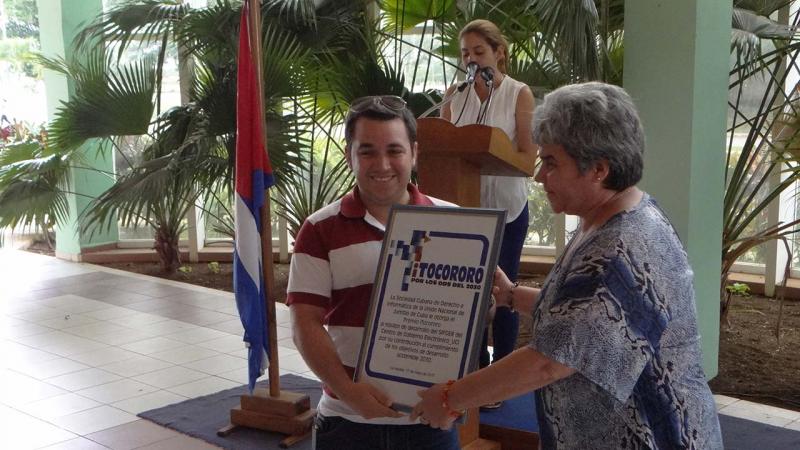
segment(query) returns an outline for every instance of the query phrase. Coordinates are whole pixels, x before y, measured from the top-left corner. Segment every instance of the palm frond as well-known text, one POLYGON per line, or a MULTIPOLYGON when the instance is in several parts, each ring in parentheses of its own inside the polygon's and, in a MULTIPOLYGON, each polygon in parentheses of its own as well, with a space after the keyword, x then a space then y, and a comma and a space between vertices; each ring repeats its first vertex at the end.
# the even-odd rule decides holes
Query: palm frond
POLYGON ((198 63, 195 69, 191 98, 196 106, 196 114, 202 113, 206 122, 206 129, 209 135, 220 136, 235 132, 236 118, 236 80, 234 68, 230 66, 225 67, 209 65, 198 63))
POLYGON ((291 22, 298 26, 309 27, 316 27, 316 2, 312 0, 267 0, 262 3, 262 16, 273 17, 279 17, 291 22))
POLYGON ((345 160, 341 158, 338 162, 332 164, 326 160, 322 160, 317 177, 312 173, 307 173, 298 177, 294 183, 281 185, 277 189, 278 195, 273 195, 272 199, 280 208, 277 213, 287 220, 290 234, 295 237, 306 218, 319 209, 339 198, 351 189, 354 181, 345 160))
POLYGON ((540 31, 545 39, 549 41, 548 45, 553 48, 560 63, 567 71, 571 80, 592 80, 600 78, 600 63, 596 46, 598 31, 599 16, 594 0, 539 0, 530 2, 531 13, 538 17, 541 26, 540 31))
POLYGON ((127 47, 135 42, 141 46, 160 41, 173 30, 174 24, 183 18, 189 10, 189 6, 180 1, 168 0, 140 0, 122 3, 103 14, 79 32, 73 44, 78 48, 87 49, 95 47, 99 41, 113 42, 118 45, 117 55, 118 59, 127 47))
POLYGON ((746 9, 754 12, 759 15, 767 17, 771 16, 775 12, 786 6, 790 5, 794 0, 734 0, 733 4, 735 8, 746 9))
POLYGON ((211 66, 225 66, 236 60, 241 6, 233 6, 229 0, 221 0, 206 8, 191 11, 176 25, 175 34, 180 45, 185 48, 187 52, 195 55, 205 64, 211 66))
POLYGON ((82 216, 81 220, 84 230, 91 231, 98 228, 115 226, 115 213, 118 214, 120 223, 125 226, 137 226, 143 222, 157 228, 165 227, 178 233, 183 230, 181 223, 197 195, 193 190, 192 177, 181 163, 185 163, 175 153, 144 162, 126 174, 118 178, 114 185, 93 201, 82 216))
POLYGON ((453 20, 458 12, 455 0, 435 0, 431 1, 419 0, 389 0, 381 2, 380 6, 386 17, 387 25, 387 30, 393 30, 395 34, 401 34, 400 31, 404 30, 408 30, 430 20, 438 22, 443 22, 453 20))
POLYGON ((264 36, 262 48, 263 60, 263 75, 265 90, 265 98, 272 99, 297 96, 305 93, 306 87, 303 83, 306 78, 304 73, 312 63, 310 50, 303 47, 299 41, 291 34, 273 25, 267 25, 264 29, 264 36))
POLYGON ((532 88, 536 97, 542 98, 545 93, 569 82, 567 77, 562 68, 557 61, 547 60, 514 58, 508 66, 508 74, 513 78, 526 84, 532 88))
POLYGON ((732 20, 731 49, 735 55, 737 66, 743 67, 757 65, 761 62, 762 47, 761 45, 762 39, 787 40, 795 38, 796 30, 788 26, 776 22, 755 12, 739 8, 733 8, 732 20))
POLYGON ((67 182, 70 165, 69 158, 59 154, 45 156, 42 146, 36 142, 27 142, 7 145, 0 150, 0 227, 30 226, 34 224, 48 226, 58 220, 65 220, 69 215, 69 204, 67 198, 68 183, 67 182))
POLYGON ((142 134, 146 132, 154 110, 155 70, 153 60, 149 58, 127 65, 107 67, 101 52, 91 52, 86 64, 72 63, 65 63, 64 67, 75 83, 75 91, 73 96, 59 108, 49 128, 49 144, 65 151, 77 147, 90 138, 142 134))
POLYGON ((777 49, 775 55, 759 55, 756 61, 760 67, 757 71, 736 64, 731 71, 731 78, 738 78, 730 87, 732 94, 729 107, 733 113, 733 120, 729 129, 728 158, 723 205, 723 243, 722 247, 723 281, 737 259, 754 247, 770 240, 783 239, 796 231, 797 221, 769 226, 766 222, 765 212, 771 203, 779 199, 782 194, 800 180, 800 166, 797 153, 800 124, 800 100, 795 89, 784 89, 789 71, 782 68, 784 64, 796 68, 800 47, 793 44, 777 49), (765 82, 756 109, 742 107, 743 94, 748 87, 747 80, 755 76, 764 77, 765 82), (747 135, 738 145, 734 144, 734 133, 740 129, 747 129, 747 135))

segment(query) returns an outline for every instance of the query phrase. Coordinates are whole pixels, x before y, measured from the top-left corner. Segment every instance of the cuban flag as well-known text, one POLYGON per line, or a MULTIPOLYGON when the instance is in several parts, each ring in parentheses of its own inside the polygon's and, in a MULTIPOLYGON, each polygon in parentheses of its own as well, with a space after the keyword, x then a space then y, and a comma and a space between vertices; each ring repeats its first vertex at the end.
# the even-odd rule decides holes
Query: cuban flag
POLYGON ((262 227, 260 209, 265 203, 265 189, 273 184, 272 171, 268 160, 263 133, 261 100, 258 94, 258 79, 253 56, 251 52, 248 12, 249 0, 243 4, 241 17, 238 55, 235 187, 235 244, 233 273, 236 303, 244 329, 244 340, 248 347, 249 388, 252 394, 258 376, 262 375, 268 364, 268 324, 266 314, 266 292, 263 274, 261 236, 262 227))

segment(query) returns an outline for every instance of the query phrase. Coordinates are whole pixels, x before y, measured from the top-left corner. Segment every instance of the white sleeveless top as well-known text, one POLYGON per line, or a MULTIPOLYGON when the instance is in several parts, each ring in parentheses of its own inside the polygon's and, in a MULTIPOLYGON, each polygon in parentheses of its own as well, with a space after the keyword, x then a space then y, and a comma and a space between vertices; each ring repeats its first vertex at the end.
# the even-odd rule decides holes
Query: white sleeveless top
MULTIPOLYGON (((527 177, 516 177, 481 175, 481 207, 503 209, 507 211, 506 222, 511 222, 519 216, 527 201, 527 177)), ((515 113, 518 96, 525 84, 505 75, 500 85, 494 90, 484 124, 502 129, 517 147, 517 138, 515 113)), ((450 106, 451 120, 457 127, 477 123, 478 114, 483 106, 474 88, 471 86, 462 92, 455 91, 450 106)))

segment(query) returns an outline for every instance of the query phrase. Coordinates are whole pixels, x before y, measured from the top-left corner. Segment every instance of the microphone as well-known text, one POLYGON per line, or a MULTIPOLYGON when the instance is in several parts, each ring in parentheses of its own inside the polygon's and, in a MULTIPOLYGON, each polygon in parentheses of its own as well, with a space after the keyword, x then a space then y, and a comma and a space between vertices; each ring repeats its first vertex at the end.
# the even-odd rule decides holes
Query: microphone
POLYGON ((465 81, 458 87, 458 91, 461 92, 469 85, 474 83, 477 73, 480 69, 480 66, 476 62, 472 61, 472 62, 468 63, 466 68, 467 72, 467 76, 465 81))
POLYGON ((481 77, 485 80, 486 84, 487 87, 491 85, 493 82, 494 72, 492 68, 490 67, 485 67, 481 69, 480 73, 481 77))

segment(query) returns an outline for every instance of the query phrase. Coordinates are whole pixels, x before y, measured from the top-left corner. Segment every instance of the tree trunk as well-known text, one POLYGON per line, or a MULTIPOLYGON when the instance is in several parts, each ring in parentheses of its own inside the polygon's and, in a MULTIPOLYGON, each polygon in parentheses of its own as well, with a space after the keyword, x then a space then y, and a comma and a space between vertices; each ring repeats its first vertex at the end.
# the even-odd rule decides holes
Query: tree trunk
POLYGON ((41 226, 41 230, 43 238, 45 242, 50 250, 54 250, 54 243, 53 234, 50 230, 52 229, 49 223, 46 223, 41 226))
POLYGON ((175 273, 181 265, 179 246, 179 237, 171 234, 165 230, 160 228, 156 231, 154 247, 159 257, 162 271, 168 274, 175 273))

